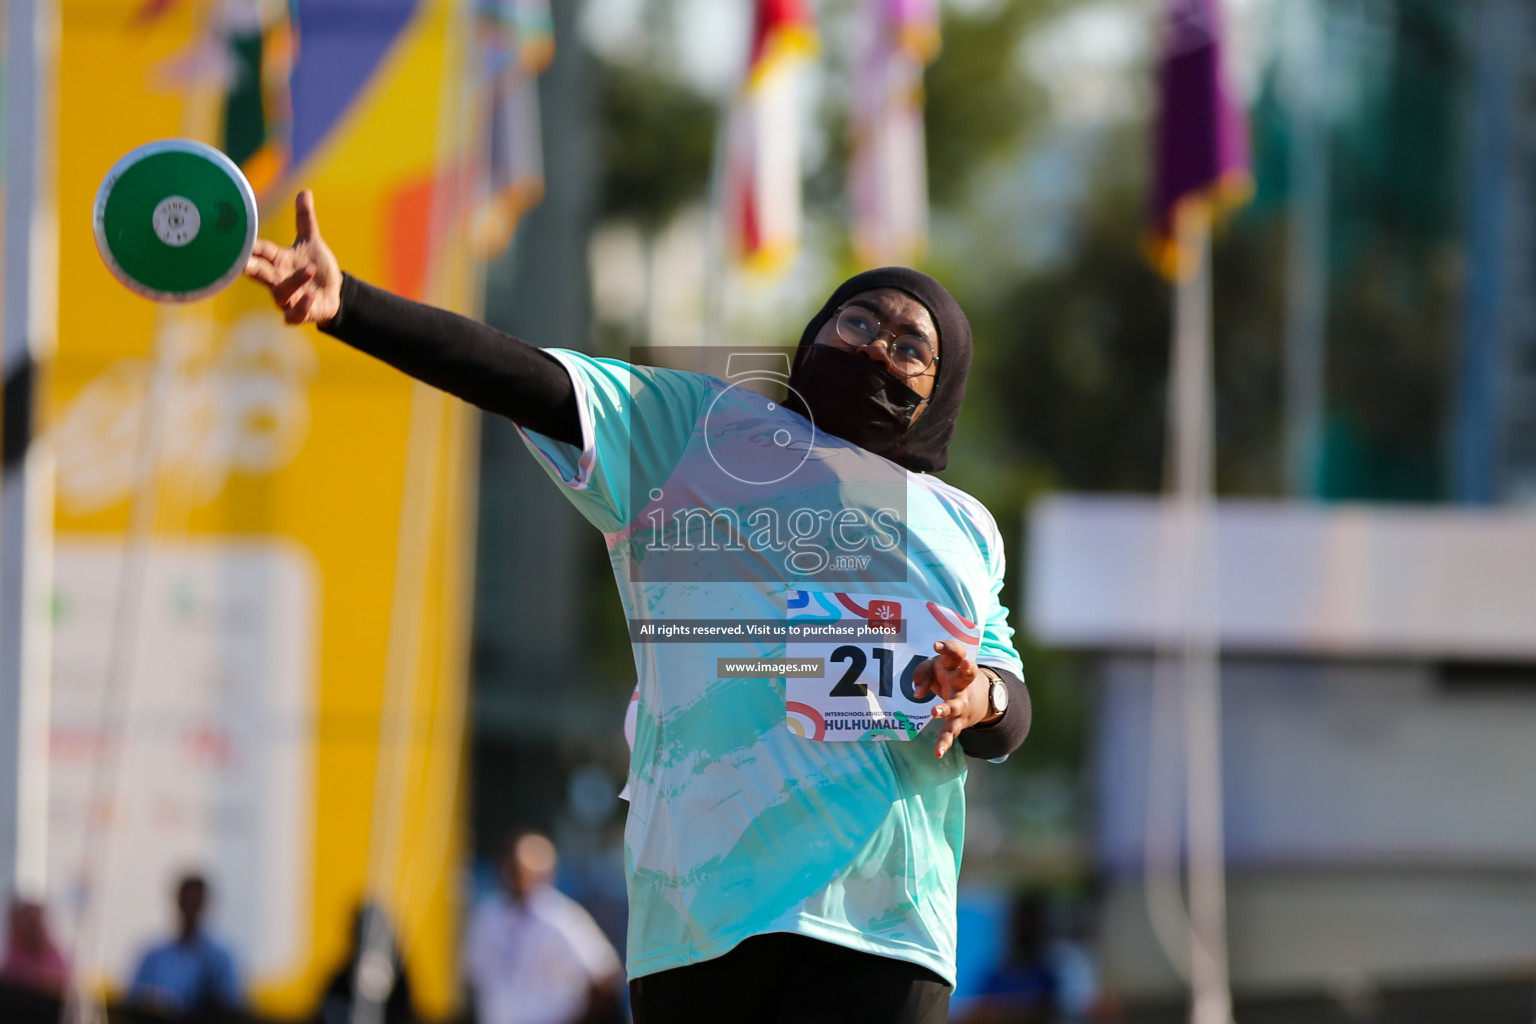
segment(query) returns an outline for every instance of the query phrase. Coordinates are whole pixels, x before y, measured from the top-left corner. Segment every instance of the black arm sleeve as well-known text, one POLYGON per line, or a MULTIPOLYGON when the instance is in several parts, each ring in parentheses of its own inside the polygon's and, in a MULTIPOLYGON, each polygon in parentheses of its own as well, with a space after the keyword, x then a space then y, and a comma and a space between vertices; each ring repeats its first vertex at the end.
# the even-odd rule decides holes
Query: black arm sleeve
POLYGON ((580 446, 582 439, 575 389, 566 370, 554 357, 534 346, 469 318, 403 298, 344 274, 340 310, 321 330, 417 379, 553 439, 580 446))
POLYGON ((1008 691, 1009 697, 1008 705, 1001 718, 989 725, 967 728, 959 734, 958 741, 963 752, 970 757, 981 759, 996 759, 1010 754, 1022 744, 1030 729, 1032 714, 1030 698, 1024 681, 1007 669, 992 664, 985 667, 1000 675, 1008 691))

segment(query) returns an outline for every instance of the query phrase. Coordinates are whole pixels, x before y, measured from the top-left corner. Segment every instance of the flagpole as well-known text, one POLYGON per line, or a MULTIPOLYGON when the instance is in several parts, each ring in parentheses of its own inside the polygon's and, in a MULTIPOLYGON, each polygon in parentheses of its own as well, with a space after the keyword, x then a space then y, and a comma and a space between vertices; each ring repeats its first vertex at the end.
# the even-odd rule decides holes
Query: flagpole
MULTIPOLYGON (((702 294, 703 342, 707 347, 722 344, 726 335, 727 292, 732 265, 730 210, 726 209, 732 195, 730 180, 732 147, 736 144, 737 120, 749 71, 730 79, 720 102, 712 148, 703 253, 702 294)), ((743 53, 750 50, 752 42, 748 38, 743 53)))
POLYGON ((53 350, 57 327, 57 230, 52 179, 57 23, 53 0, 10 0, 5 8, 4 129, 3 425, 0 429, 3 469, 0 475, 0 899, 23 893, 40 898, 46 879, 50 639, 49 598, 52 587, 53 460, 45 442, 36 437, 43 375, 53 350))
POLYGON ((1293 497, 1310 498, 1320 493, 1320 469, 1323 428, 1328 252, 1329 158, 1325 108, 1328 62, 1323 58, 1325 39, 1319 21, 1322 16, 1311 0, 1294 0, 1289 14, 1289 93, 1291 134, 1289 220, 1285 330, 1285 397, 1286 465, 1288 488, 1293 497))
MULTIPOLYGON (((1182 708, 1188 914, 1181 919, 1165 872, 1157 871, 1171 828, 1158 833, 1149 798, 1172 789, 1149 782, 1147 903, 1156 935, 1164 941, 1172 924, 1184 925, 1185 948, 1171 954, 1175 968, 1186 968, 1191 991, 1190 1024, 1229 1024, 1232 1016, 1226 926, 1216 522, 1213 475, 1212 295, 1209 227, 1215 210, 1232 202, 1247 166, 1247 133, 1239 108, 1228 98, 1222 77, 1220 0, 1167 0, 1158 76, 1161 105, 1155 151, 1154 204, 1160 265, 1175 281, 1173 340, 1169 380, 1165 516, 1168 555, 1176 565, 1167 585, 1173 596, 1166 611, 1178 627, 1167 635, 1167 656, 1158 658, 1154 730, 1172 725, 1176 679, 1182 708)), ((1155 730, 1150 754, 1160 747, 1155 730)))
POLYGON ((708 210, 705 227, 703 280, 703 339, 706 346, 720 345, 724 337, 726 275, 729 271, 727 255, 728 212, 726 208, 728 156, 739 85, 732 85, 722 103, 716 122, 709 181, 708 210))
POLYGON ((1216 620, 1215 523, 1213 490, 1211 296, 1208 212, 1202 203, 1183 203, 1176 217, 1180 253, 1188 263, 1177 277, 1174 308, 1174 346, 1171 373, 1171 499, 1177 523, 1183 587, 1180 612, 1185 751, 1186 831, 1189 904, 1189 978, 1192 994, 1190 1024, 1230 1024, 1232 1013, 1227 959, 1219 650, 1216 620))

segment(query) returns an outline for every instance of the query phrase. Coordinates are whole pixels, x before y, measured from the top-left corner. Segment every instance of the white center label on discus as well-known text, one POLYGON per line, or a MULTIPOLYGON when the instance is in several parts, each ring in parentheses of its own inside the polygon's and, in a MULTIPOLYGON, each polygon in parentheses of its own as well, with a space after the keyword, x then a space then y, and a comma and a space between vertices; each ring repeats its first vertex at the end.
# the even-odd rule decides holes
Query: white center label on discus
POLYGON ((200 212, 191 201, 183 197, 174 195, 161 200, 152 213, 152 224, 157 237, 166 244, 175 247, 185 246, 196 238, 200 229, 200 212))
POLYGON ((910 740, 929 722, 935 694, 916 698, 914 676, 917 666, 935 655, 934 644, 942 640, 958 640, 974 662, 979 652, 980 628, 946 607, 922 599, 798 590, 790 593, 786 608, 789 624, 832 623, 836 622, 905 625, 905 640, 790 644, 787 651, 798 657, 822 658, 826 667, 823 677, 786 678, 786 726, 799 736, 819 741, 910 740))

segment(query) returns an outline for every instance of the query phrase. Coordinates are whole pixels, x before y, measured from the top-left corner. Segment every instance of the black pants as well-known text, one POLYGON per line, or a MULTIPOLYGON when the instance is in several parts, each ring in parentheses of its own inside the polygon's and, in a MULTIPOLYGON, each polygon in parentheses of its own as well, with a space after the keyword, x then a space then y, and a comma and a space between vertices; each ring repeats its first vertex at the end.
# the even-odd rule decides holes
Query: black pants
POLYGON ((879 1024, 943 1024, 948 1018, 950 986, 933 972, 909 962, 863 952, 797 935, 777 933, 749 938, 723 956, 702 963, 653 974, 629 982, 635 1024, 879 1024))

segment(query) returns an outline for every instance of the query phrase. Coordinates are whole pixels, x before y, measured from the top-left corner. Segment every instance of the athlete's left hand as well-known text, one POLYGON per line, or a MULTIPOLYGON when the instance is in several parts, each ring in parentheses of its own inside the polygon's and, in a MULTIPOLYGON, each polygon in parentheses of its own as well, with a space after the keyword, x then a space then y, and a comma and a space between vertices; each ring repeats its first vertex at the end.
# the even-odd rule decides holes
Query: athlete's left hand
POLYGON ((985 684, 986 678, 974 661, 969 658, 963 645, 954 640, 935 642, 936 656, 921 663, 913 673, 914 692, 920 700, 930 691, 936 692, 943 702, 932 708, 932 717, 944 721, 935 749, 935 757, 944 757, 961 731, 984 721, 989 713, 988 686, 971 686, 979 679, 985 684))

